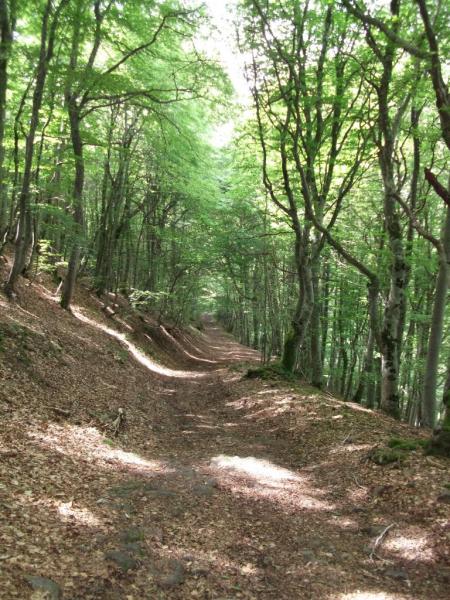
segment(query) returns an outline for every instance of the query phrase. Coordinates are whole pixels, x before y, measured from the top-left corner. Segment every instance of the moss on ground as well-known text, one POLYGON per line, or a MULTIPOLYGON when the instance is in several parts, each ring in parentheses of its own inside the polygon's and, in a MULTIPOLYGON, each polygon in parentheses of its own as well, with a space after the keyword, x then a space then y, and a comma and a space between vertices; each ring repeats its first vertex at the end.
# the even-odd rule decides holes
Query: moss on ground
POLYGON ((249 368, 245 376, 250 379, 261 379, 265 380, 276 379, 281 379, 287 381, 295 381, 297 378, 295 374, 290 372, 283 368, 281 364, 276 363, 272 364, 254 368, 249 368))
POLYGON ((399 464, 403 462, 406 456, 405 452, 401 450, 397 449, 381 448, 375 448, 369 455, 370 460, 376 464, 382 466, 395 463, 399 464))
POLYGON ((407 439, 397 438, 391 438, 388 443, 388 447, 392 449, 396 449, 406 451, 414 451, 423 448, 427 447, 428 443, 428 440, 407 439))

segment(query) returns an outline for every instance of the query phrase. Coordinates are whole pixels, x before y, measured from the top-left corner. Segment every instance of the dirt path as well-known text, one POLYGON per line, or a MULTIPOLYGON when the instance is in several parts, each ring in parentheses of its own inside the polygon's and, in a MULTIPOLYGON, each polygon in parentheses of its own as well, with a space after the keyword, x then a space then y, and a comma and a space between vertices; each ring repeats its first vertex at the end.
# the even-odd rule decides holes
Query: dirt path
MULTIPOLYGON (((161 598, 341 598, 445 598, 445 573, 429 571, 434 562, 433 544, 417 524, 421 519, 407 519, 404 509, 392 501, 392 516, 383 504, 382 494, 389 496, 389 479, 385 488, 379 486, 374 499, 368 498, 366 486, 358 480, 353 461, 341 468, 342 455, 329 456, 330 442, 320 449, 323 431, 319 430, 317 442, 312 438, 302 445, 292 435, 291 407, 300 400, 298 390, 245 380, 240 372, 219 367, 221 362, 258 360, 257 354, 235 343, 217 327, 209 326, 206 332, 211 349, 210 360, 219 361, 205 372, 205 362, 199 360, 200 377, 176 381, 170 402, 176 411, 177 428, 159 431, 156 457, 163 465, 163 472, 151 474, 150 495, 131 485, 130 494, 124 493, 136 511, 134 523, 146 539, 149 523, 156 524, 156 535, 162 543, 156 561, 163 560, 155 570, 161 598), (372 553, 378 536, 390 525, 399 530, 390 540, 390 552, 372 553)), ((345 405, 325 405, 304 411, 316 424, 328 418, 331 425, 346 418, 339 412, 345 405)), ((338 449, 345 435, 324 431, 338 449)), ((148 573, 144 568, 136 574, 136 584, 144 586, 148 573)), ((359 454, 356 463, 363 477, 366 473, 359 454)), ((313 391, 302 400, 318 404, 313 391)), ((343 446, 345 451, 351 446, 361 449, 354 443, 343 446)))
MULTIPOLYGON (((36 406, 36 417, 25 424, 20 407, 12 411, 0 448, 8 468, 0 471, 1 502, 5 517, 0 556, 0 598, 52 598, 79 599, 134 600, 161 598, 250 599, 422 600, 446 598, 450 580, 448 506, 439 494, 448 480, 448 463, 412 451, 401 464, 380 467, 367 460, 368 450, 395 435, 413 436, 407 427, 354 405, 342 403, 307 387, 245 378, 245 363, 258 362, 257 353, 239 345, 211 322, 202 335, 175 341, 181 352, 170 368, 156 372, 153 362, 106 328, 80 315, 84 329, 74 319, 53 325, 82 338, 94 357, 104 352, 95 382, 90 374, 91 395, 77 414, 102 406, 102 390, 109 389, 106 403, 126 406, 129 421, 126 430, 116 439, 107 438, 92 421, 87 423, 81 418, 50 419, 48 413, 38 416, 43 400, 36 406), (130 358, 111 358, 106 344, 119 344, 130 358)), ((93 359, 83 355, 88 370, 93 359)), ((72 359, 68 355, 64 360, 68 371, 72 359)))

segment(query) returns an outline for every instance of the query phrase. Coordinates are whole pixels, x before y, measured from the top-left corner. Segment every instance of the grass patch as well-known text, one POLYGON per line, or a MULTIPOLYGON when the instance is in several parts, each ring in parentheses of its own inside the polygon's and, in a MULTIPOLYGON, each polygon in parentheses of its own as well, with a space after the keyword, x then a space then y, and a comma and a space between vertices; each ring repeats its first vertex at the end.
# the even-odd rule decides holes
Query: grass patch
POLYGON ((429 443, 428 440, 406 439, 394 437, 389 440, 386 448, 375 448, 369 455, 369 459, 376 464, 381 466, 395 463, 399 464, 403 462, 409 452, 415 451, 421 449, 427 448, 429 443))
POLYGON ((254 367, 250 367, 248 361, 246 362, 245 361, 241 362, 231 363, 228 367, 229 372, 240 372, 244 370, 250 370, 254 367))
POLYGON ((115 445, 114 441, 108 438, 104 438, 103 441, 104 444, 110 447, 114 447, 115 445))
POLYGON ((369 459, 377 465, 382 466, 395 463, 399 464, 403 462, 405 458, 405 452, 397 448, 393 449, 381 448, 375 448, 369 455, 369 459))
POLYGON ((128 352, 124 349, 119 349, 119 350, 115 352, 114 356, 115 360, 121 364, 125 364, 128 362, 129 356, 128 352))
POLYGON ((406 451, 413 451, 417 450, 421 448, 426 448, 428 444, 428 440, 417 440, 411 439, 393 438, 388 441, 388 447, 392 449, 396 449, 406 451))

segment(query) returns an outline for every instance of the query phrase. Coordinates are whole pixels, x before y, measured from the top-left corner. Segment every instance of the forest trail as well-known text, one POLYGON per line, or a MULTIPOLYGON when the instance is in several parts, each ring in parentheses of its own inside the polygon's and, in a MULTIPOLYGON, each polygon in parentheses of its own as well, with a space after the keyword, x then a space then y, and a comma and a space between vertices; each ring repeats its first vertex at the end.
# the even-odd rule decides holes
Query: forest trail
POLYGON ((162 598, 249 599, 423 600, 447 598, 449 577, 448 493, 448 461, 425 457, 421 451, 406 453, 401 463, 379 467, 366 458, 375 445, 383 446, 393 436, 419 439, 417 432, 389 418, 299 384, 278 380, 246 378, 247 366, 259 363, 258 353, 237 343, 215 323, 206 321, 202 332, 190 328, 184 331, 152 326, 126 311, 110 320, 104 317, 91 293, 80 291, 73 317, 60 310, 44 286, 23 288, 23 307, 8 304, 0 298, 4 362, 0 362, 2 414, 0 485, 2 508, 0 598, 43 598, 129 600, 162 598), (110 423, 120 405, 126 412, 126 427, 114 438, 110 423))

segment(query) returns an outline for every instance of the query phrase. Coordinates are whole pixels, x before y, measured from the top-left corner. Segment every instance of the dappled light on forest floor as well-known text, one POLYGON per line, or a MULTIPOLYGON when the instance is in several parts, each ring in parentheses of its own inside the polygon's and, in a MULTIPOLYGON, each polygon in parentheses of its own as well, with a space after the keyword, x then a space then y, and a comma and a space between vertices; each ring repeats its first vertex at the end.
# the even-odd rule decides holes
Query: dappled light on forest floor
POLYGON ((238 456, 228 456, 222 455, 213 458, 210 463, 220 469, 225 469, 243 473, 253 478, 260 483, 267 482, 292 481, 297 481, 300 479, 296 474, 289 470, 278 466, 265 459, 260 459, 253 457, 247 457, 243 458, 238 456))
POLYGON ((326 493, 311 485, 309 478, 282 467, 266 459, 251 457, 246 457, 219 455, 211 459, 210 466, 216 470, 214 474, 220 478, 221 483, 234 492, 255 498, 266 498, 282 505, 316 511, 323 511, 332 510, 334 506, 321 498, 326 493))
POLYGON ((303 402, 304 399, 290 390, 275 389, 262 390, 255 394, 245 395, 226 403, 227 406, 239 412, 246 422, 257 422, 273 420, 284 415, 297 419, 300 414, 303 419, 309 418, 304 415, 307 410, 303 402))
MULTIPOLYGON (((390 593, 375 591, 355 591, 357 592, 345 593, 336 595, 334 592, 332 595, 328 596, 328 600, 405 600, 405 596, 402 594, 390 593)), ((408 598, 412 598, 410 595, 408 598)))
POLYGON ((344 445, 340 444, 336 446, 330 450, 330 454, 344 454, 356 452, 366 451, 372 448, 372 444, 358 444, 348 443, 344 445))
MULTIPOLYGON (((344 401, 335 399, 331 399, 327 393, 326 395, 327 402, 324 402, 324 406, 333 408, 338 407, 344 407, 352 410, 369 414, 373 414, 375 410, 364 407, 354 402, 348 401, 344 401)), ((315 396, 319 399, 323 399, 321 396, 315 396)))
POLYGON ((190 326, 188 328, 198 340, 198 336, 201 336, 202 341, 208 344, 208 350, 202 349, 197 345, 193 341, 192 337, 186 335, 185 333, 181 332, 183 342, 189 346, 192 349, 199 354, 208 355, 210 354, 208 340, 206 336, 198 330, 190 326))
POLYGON ((153 473, 166 473, 171 471, 163 462, 145 459, 135 453, 116 448, 110 446, 110 441, 101 434, 97 428, 65 424, 64 426, 54 423, 50 423, 44 432, 40 429, 30 430, 27 435, 38 444, 49 449, 68 456, 88 462, 102 461, 110 465, 126 466, 128 470, 147 475, 153 473))
POLYGON ((356 481, 355 482, 356 487, 349 490, 347 495, 349 501, 357 505, 366 501, 369 495, 369 491, 366 487, 361 485, 356 481))
POLYGON ((337 515, 332 515, 330 519, 328 519, 328 523, 334 527, 339 527, 340 529, 353 531, 358 528, 358 524, 356 520, 351 518, 337 515))
MULTIPOLYGON (((55 519, 55 523, 65 524, 78 530, 84 529, 96 531, 106 531, 107 525, 103 519, 98 516, 91 510, 84 506, 80 506, 72 499, 65 501, 45 495, 40 497, 40 490, 37 489, 32 491, 28 489, 27 493, 15 496, 15 501, 17 508, 24 512, 30 511, 35 514, 40 513, 48 515, 55 519)), ((18 545, 22 545, 21 540, 24 536, 19 534, 18 545)))
POLYGON ((143 352, 134 344, 127 339, 125 335, 102 324, 91 319, 82 313, 80 309, 73 308, 72 311, 75 317, 81 321, 94 327, 100 330, 119 341, 123 345, 124 345, 137 362, 138 362, 154 374, 160 375, 168 377, 189 379, 206 377, 206 373, 193 371, 177 370, 171 369, 156 362, 143 352))
MULTIPOLYGON (((26 574, 47 576, 59 584, 67 597, 123 598, 134 594, 138 598, 310 598, 316 600, 419 600, 446 597, 425 592, 445 589, 444 575, 439 580, 444 536, 442 505, 433 504, 440 488, 422 493, 420 506, 416 503, 417 489, 431 488, 429 481, 439 479, 440 470, 424 483, 414 461, 424 460, 417 452, 407 457, 409 470, 377 468, 362 456, 374 445, 399 434, 391 420, 386 425, 375 413, 372 418, 291 381, 249 379, 246 364, 228 365, 220 362, 222 349, 240 355, 238 345, 206 329, 203 342, 213 341, 220 351, 202 354, 221 364, 221 368, 204 364, 202 376, 151 378, 149 365, 125 358, 133 356, 123 327, 84 307, 77 320, 64 312, 58 322, 51 310, 50 321, 42 324, 44 335, 36 336, 40 323, 18 311, 13 315, 38 345, 28 357, 37 386, 25 388, 19 399, 10 392, 11 403, 0 403, 8 417, 0 446, 0 463, 11 461, 9 469, 0 470, 0 492, 6 490, 5 517, 0 517, 9 549, 0 560, 12 582, 26 574), (127 412, 123 427, 116 433, 113 425, 119 406, 127 412), (396 523, 370 557, 378 534, 392 523, 396 523), (132 567, 125 573, 115 560, 131 560, 132 567), (424 506, 431 506, 433 520, 423 520, 424 506), (427 582, 427 572, 437 579, 435 586, 427 582), (173 587, 165 587, 170 578, 176 579, 173 587), (42 339, 49 339, 49 348, 42 346, 42 339)), ((187 356, 159 336, 147 344, 137 323, 136 339, 184 373, 187 356)))
POLYGON ((67 502, 57 502, 57 510, 60 516, 70 523, 73 519, 82 525, 93 527, 101 527, 101 522, 89 509, 74 507, 72 501, 67 502))
POLYGON ((435 559, 435 555, 432 549, 428 547, 428 541, 425 534, 419 535, 413 535, 409 536, 405 533, 404 535, 392 535, 384 544, 385 549, 404 559, 425 562, 430 562, 435 559))

